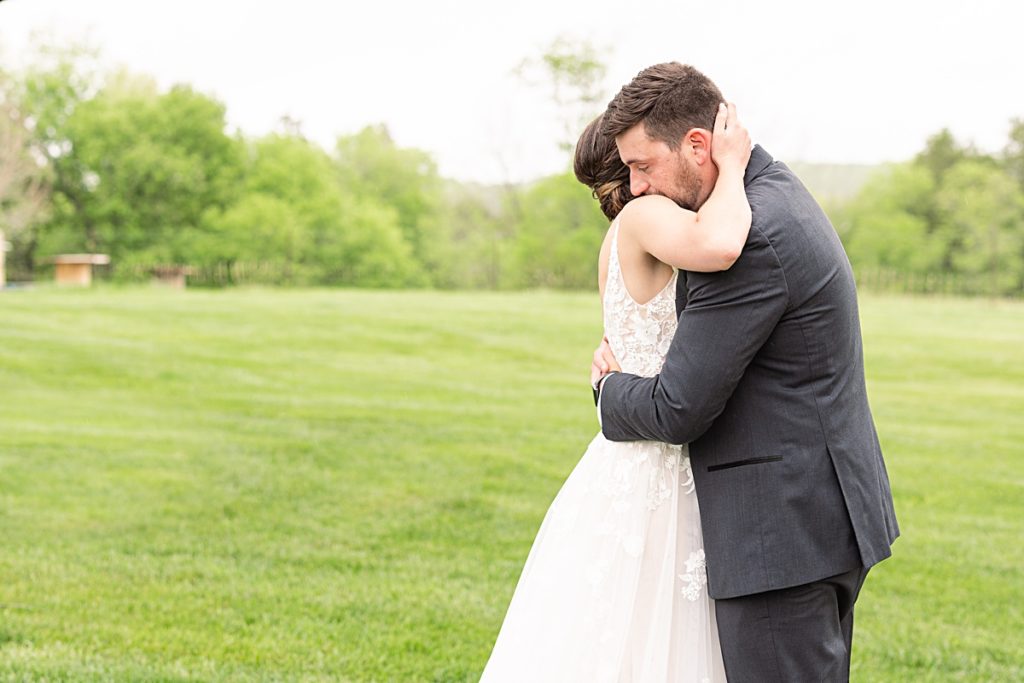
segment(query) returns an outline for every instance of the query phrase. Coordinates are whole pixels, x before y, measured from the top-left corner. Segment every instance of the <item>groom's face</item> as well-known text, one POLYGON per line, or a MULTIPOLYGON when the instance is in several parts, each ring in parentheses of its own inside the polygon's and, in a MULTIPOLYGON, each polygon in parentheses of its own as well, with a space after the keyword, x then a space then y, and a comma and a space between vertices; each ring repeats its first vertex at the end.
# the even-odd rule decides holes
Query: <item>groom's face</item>
POLYGON ((664 142, 647 136, 642 121, 617 137, 616 142, 622 162, 630 168, 630 189, 633 196, 650 195, 665 195, 684 208, 695 211, 707 196, 703 191, 703 182, 698 166, 686 155, 686 149, 682 144, 675 152, 664 142))

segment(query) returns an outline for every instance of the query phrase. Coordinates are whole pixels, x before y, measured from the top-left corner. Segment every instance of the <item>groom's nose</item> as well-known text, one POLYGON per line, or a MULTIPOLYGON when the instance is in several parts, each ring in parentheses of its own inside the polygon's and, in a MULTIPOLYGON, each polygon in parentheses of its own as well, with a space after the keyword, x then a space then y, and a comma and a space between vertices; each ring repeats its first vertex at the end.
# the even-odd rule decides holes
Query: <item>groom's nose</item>
POLYGON ((650 187, 649 182, 640 178, 636 172, 631 170, 630 173, 630 191, 633 196, 638 197, 644 194, 650 187))

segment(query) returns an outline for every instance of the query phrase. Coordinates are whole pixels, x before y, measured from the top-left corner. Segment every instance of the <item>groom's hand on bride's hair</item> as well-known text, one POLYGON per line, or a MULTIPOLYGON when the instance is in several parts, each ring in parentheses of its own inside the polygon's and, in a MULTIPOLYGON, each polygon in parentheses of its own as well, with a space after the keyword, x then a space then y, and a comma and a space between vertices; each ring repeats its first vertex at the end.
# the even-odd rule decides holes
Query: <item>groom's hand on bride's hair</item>
POLYGON ((602 377, 612 371, 622 371, 610 347, 607 338, 603 338, 600 344, 595 351, 593 357, 590 380, 592 386, 602 377))
POLYGON ((733 164, 736 169, 742 173, 748 163, 752 147, 750 136, 746 128, 739 122, 734 104, 720 103, 714 126, 711 149, 712 159, 720 171, 733 164))

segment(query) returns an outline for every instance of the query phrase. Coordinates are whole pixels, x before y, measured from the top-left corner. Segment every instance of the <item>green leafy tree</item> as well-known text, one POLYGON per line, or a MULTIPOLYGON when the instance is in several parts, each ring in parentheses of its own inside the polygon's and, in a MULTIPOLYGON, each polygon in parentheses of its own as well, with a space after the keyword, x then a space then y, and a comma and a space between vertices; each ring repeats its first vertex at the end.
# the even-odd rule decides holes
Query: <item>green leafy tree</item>
POLYGON ((438 243, 441 247, 434 252, 436 265, 433 276, 435 286, 450 288, 481 288, 496 289, 512 285, 512 245, 515 226, 509 221, 502 188, 449 182, 444 193, 443 214, 439 222, 438 243))
POLYGON ((273 134, 249 143, 249 159, 240 200, 225 209, 208 211, 204 217, 203 228, 192 241, 196 248, 195 259, 203 263, 225 263, 230 269, 241 263, 272 264, 283 282, 380 286, 404 286, 417 283, 418 273, 399 226, 397 212, 372 197, 359 197, 338 182, 333 161, 323 150, 294 132, 290 134, 273 134))
POLYGON ((150 80, 121 73, 113 76, 96 96, 78 103, 64 124, 65 151, 50 159, 61 182, 53 188, 61 201, 56 202, 50 247, 57 249, 83 249, 109 252, 117 261, 179 262, 190 250, 181 237, 197 229, 205 212, 213 208, 226 206, 236 198, 243 160, 241 143, 225 134, 225 109, 220 103, 183 85, 161 94, 150 80))
POLYGON ((959 162, 975 155, 973 148, 960 145, 948 129, 944 129, 929 137, 923 150, 914 157, 914 164, 928 170, 936 183, 941 183, 947 171, 959 162))
POLYGON ((192 251, 190 262, 205 265, 226 264, 231 279, 238 277, 234 270, 238 263, 267 265, 274 263, 280 282, 290 282, 300 277, 296 267, 306 246, 308 235, 305 223, 296 208, 280 198, 260 193, 245 194, 234 204, 222 211, 211 211, 205 216, 203 229, 190 236, 189 246, 192 251))
POLYGON ((976 278, 992 296, 1020 292, 1024 283, 1024 194, 1011 176, 986 163, 975 160, 963 160, 949 169, 937 194, 937 202, 942 211, 943 221, 939 234, 944 236, 946 243, 952 245, 950 260, 955 271, 976 278))
POLYGON ((227 210, 224 224, 211 227, 212 231, 222 233, 225 260, 251 260, 301 265, 304 276, 316 280, 319 261, 316 250, 342 229, 342 210, 329 158, 323 150, 297 135, 272 134, 254 141, 249 145, 250 163, 246 171, 242 200, 227 210), (259 206, 277 208, 262 217, 259 206))
POLYGON ((0 72, 0 288, 6 280, 5 262, 8 255, 3 251, 9 238, 13 247, 11 261, 25 270, 31 270, 36 238, 35 227, 44 217, 47 209, 50 178, 48 169, 33 151, 31 143, 31 133, 26 123, 26 114, 18 105, 14 91, 5 75, 0 72))
POLYGON ((1024 191, 1024 118, 1016 118, 1011 120, 1011 127, 1009 135, 1009 140, 1004 150, 1003 157, 1004 166, 1009 174, 1016 180, 1020 187, 1024 191))
POLYGON ((384 125, 367 126, 356 134, 339 137, 335 149, 336 175, 343 191, 351 195, 369 198, 380 204, 391 208, 395 213, 402 237, 411 250, 412 260, 410 269, 420 270, 420 279, 427 284, 434 281, 444 259, 441 241, 442 228, 441 224, 443 184, 432 156, 421 150, 397 146, 384 125))
POLYGON ((346 229, 340 234, 338 239, 323 247, 325 272, 329 281, 368 287, 389 288, 424 285, 423 275, 413 256, 411 248, 403 236, 398 214, 395 210, 372 199, 349 195, 346 199, 346 229))
POLYGON ((917 273, 934 272, 941 268, 947 245, 931 236, 930 217, 933 213, 935 183, 932 173, 925 167, 913 163, 894 166, 870 179, 843 213, 843 241, 852 263, 859 268, 885 268, 917 273))
MULTIPOLYGON (((70 232, 61 219, 81 208, 88 198, 92 177, 80 165, 67 161, 73 146, 68 137, 68 122, 80 104, 95 94, 98 80, 93 66, 96 53, 94 49, 82 45, 58 46, 35 42, 29 48, 28 67, 18 73, 9 75, 6 100, 14 105, 29 135, 29 146, 33 157, 44 162, 51 190, 46 214, 52 219, 20 235, 15 248, 29 271, 34 269, 38 257, 59 249, 48 250, 40 244, 55 231, 70 232)), ((57 240, 57 244, 74 243, 95 252, 98 239, 95 226, 86 222, 83 236, 78 239, 57 240)))
POLYGON ((596 286, 598 254, 608 223, 588 189, 579 183, 571 172, 543 178, 523 193, 521 222, 517 231, 516 253, 519 284, 523 286, 583 289, 592 289, 596 286))

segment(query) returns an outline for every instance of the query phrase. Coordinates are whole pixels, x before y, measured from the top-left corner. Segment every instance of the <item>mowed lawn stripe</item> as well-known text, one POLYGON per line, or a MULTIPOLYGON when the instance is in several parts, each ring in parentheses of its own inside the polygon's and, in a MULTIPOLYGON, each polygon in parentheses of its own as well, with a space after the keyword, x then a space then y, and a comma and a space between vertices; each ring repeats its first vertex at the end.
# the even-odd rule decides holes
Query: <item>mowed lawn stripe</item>
MULTIPOLYGON (((599 300, 594 293, 465 293, 252 289, 176 292, 102 287, 87 291, 32 290, 0 293, 0 681, 476 681, 543 513, 597 429, 586 377, 592 350, 601 333, 599 300)), ((1024 303, 866 296, 861 301, 869 390, 904 532, 891 559, 870 574, 858 611, 854 679, 860 681, 983 681, 1024 679, 1022 628, 1024 499, 1024 303)))

